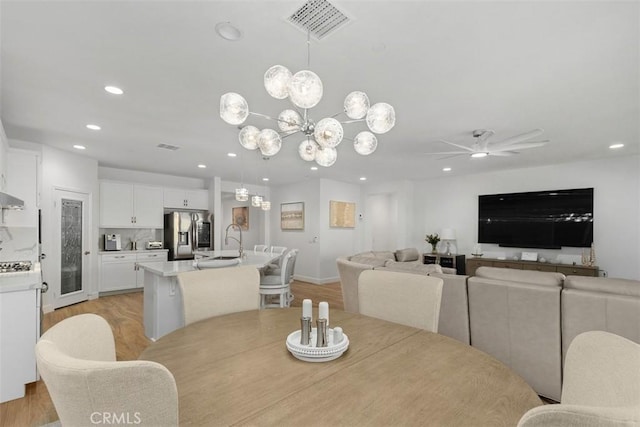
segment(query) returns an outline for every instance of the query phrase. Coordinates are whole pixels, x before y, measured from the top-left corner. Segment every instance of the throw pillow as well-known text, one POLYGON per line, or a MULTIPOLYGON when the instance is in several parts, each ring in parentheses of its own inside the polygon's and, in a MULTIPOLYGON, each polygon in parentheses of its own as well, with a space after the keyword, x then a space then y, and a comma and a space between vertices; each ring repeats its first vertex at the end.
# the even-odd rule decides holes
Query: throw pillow
POLYGON ((414 261, 418 260, 420 256, 416 248, 407 248, 406 249, 398 250, 395 253, 395 259, 399 262, 405 262, 414 261))

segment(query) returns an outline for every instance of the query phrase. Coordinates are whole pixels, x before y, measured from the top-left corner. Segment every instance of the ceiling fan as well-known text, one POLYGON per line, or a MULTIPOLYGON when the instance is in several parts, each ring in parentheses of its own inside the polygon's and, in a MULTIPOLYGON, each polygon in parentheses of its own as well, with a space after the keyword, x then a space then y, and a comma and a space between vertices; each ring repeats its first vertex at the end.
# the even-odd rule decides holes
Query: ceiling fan
POLYGON ((460 149, 456 151, 425 153, 423 154, 431 154, 446 155, 442 159, 468 154, 475 158, 490 156, 509 156, 520 153, 519 151, 543 146, 549 142, 549 140, 531 141, 527 141, 540 135, 544 132, 541 128, 507 138, 501 141, 493 142, 490 141, 491 137, 496 133, 492 130, 478 129, 471 132, 475 140, 471 146, 466 146, 440 139, 442 140, 438 141, 460 149))

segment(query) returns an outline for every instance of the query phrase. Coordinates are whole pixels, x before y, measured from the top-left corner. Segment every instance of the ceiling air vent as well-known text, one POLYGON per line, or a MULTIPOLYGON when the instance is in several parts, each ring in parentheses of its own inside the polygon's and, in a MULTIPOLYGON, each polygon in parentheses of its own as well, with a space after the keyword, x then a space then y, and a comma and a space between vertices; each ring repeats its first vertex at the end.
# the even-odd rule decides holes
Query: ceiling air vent
POLYGON ((318 40, 322 39, 350 21, 346 15, 326 0, 308 0, 306 3, 286 19, 297 27, 318 40))
POLYGON ((158 148, 174 151, 178 150, 180 147, 172 145, 162 143, 157 145, 158 148))

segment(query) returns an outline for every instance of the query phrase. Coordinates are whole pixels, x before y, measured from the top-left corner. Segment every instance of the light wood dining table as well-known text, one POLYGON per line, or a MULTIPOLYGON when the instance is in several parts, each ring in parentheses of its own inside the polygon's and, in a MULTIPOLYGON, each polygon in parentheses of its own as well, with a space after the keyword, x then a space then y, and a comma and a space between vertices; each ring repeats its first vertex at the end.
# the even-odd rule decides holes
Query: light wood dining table
POLYGON ((139 358, 161 363, 171 371, 177 383, 180 425, 335 426, 515 426, 526 410, 543 404, 534 391, 516 374, 496 359, 474 348, 442 335, 341 310, 330 310, 330 327, 341 326, 350 341, 348 351, 333 361, 314 363, 297 360, 287 349, 285 343, 287 335, 300 327, 300 307, 241 312, 204 320, 175 331, 152 343, 139 358))

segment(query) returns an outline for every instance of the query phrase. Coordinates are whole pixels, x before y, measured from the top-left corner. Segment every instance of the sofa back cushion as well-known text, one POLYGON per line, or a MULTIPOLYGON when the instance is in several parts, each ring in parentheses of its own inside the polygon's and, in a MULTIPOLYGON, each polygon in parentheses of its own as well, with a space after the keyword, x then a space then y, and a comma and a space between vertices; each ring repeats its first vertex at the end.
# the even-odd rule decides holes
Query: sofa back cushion
POLYGON ((627 296, 640 297, 640 281, 635 280, 610 278, 575 276, 567 276, 564 287, 566 289, 572 289, 595 292, 601 292, 627 296))
POLYGON ((405 262, 414 261, 418 260, 420 256, 416 248, 406 248, 404 249, 396 250, 394 259, 399 262, 405 262))
POLYGON ((348 259, 352 262, 368 265, 372 267, 383 267, 388 260, 382 258, 378 258, 373 256, 359 255, 355 255, 348 259))
POLYGON ((387 260, 384 265, 384 269, 389 270, 397 271, 401 271, 418 274, 428 275, 432 273, 443 273, 441 266, 436 264, 424 264, 416 262, 402 262, 387 260))
POLYGON ((548 272, 542 272, 530 270, 518 270, 505 268, 489 267, 482 266, 478 268, 475 273, 475 277, 480 277, 488 279, 498 280, 502 280, 510 282, 529 283, 539 285, 556 287, 558 286, 562 286, 565 276, 560 273, 548 272))

